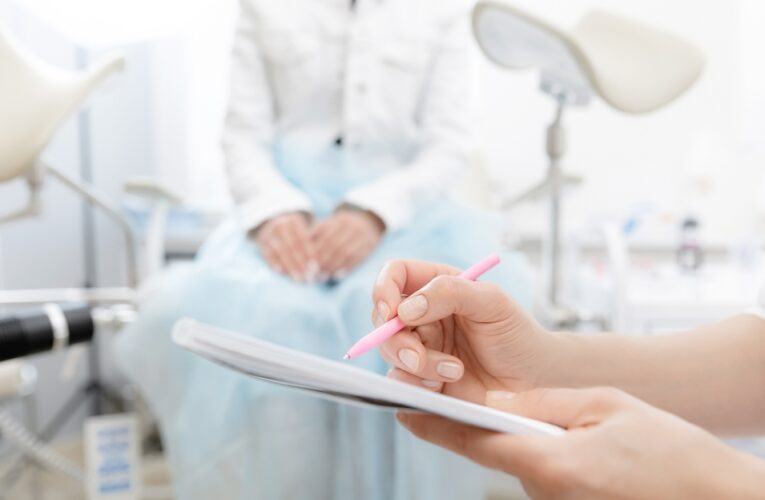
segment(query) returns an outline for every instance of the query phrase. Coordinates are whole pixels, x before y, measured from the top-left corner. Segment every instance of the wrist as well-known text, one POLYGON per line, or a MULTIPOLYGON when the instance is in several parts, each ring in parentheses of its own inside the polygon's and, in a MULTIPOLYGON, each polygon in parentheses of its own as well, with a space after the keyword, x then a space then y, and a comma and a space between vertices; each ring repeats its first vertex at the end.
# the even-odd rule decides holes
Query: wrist
POLYGON ((531 361, 532 369, 527 378, 532 387, 563 387, 567 385, 561 381, 567 378, 565 375, 569 370, 560 364, 572 357, 568 352, 571 348, 565 335, 549 331, 539 325, 535 332, 529 336, 530 345, 524 348, 524 352, 532 352, 531 361))
POLYGON ((386 225, 382 218, 372 211, 351 203, 344 202, 335 209, 335 212, 346 211, 361 214, 368 218, 373 225, 382 233, 386 230, 386 225))
POLYGON ((537 378, 537 387, 565 387, 574 388, 589 385, 581 380, 582 366, 586 349, 583 345, 581 336, 565 332, 553 332, 542 329, 541 333, 538 337, 538 343, 537 350, 542 358, 539 363, 540 371, 537 378))

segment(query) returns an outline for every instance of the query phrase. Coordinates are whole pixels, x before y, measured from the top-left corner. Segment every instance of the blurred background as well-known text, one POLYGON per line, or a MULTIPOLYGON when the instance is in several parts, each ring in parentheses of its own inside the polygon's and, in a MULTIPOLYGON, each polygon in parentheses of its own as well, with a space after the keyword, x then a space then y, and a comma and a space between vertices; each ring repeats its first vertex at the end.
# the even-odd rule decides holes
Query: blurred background
MULTIPOLYGON (((645 335, 691 326, 747 308, 753 303, 759 280, 765 217, 765 141, 762 117, 765 112, 765 68, 760 51, 765 44, 765 3, 758 0, 644 0, 636 3, 611 0, 516 0, 513 4, 564 28, 572 25, 591 8, 605 8, 681 35, 701 48, 707 58, 703 74, 690 90, 666 107, 644 115, 626 115, 595 98, 589 107, 572 109, 565 117, 569 148, 563 161, 566 172, 582 177, 582 184, 565 192, 563 213, 561 300, 578 311, 579 327, 590 331, 617 318, 626 331, 645 335), (628 258, 623 274, 613 274, 613 251, 599 229, 606 223, 617 227, 628 258), (689 243, 704 253, 703 266, 689 270, 678 262, 678 253, 689 243), (620 304, 613 304, 614 290, 619 290, 620 304)), ((0 0, 0 29, 37 56, 60 68, 81 69, 116 51, 125 56, 125 72, 108 82, 59 129, 42 158, 75 177, 86 179, 119 204, 142 236, 153 206, 142 198, 125 194, 124 182, 140 176, 157 180, 179 195, 183 203, 170 211, 164 244, 168 261, 190 259, 210 231, 232 207, 224 172, 221 136, 228 93, 229 62, 237 4, 234 0, 0 0)), ((544 131, 556 111, 551 100, 539 92, 539 77, 536 71, 507 71, 487 61, 476 46, 472 52, 471 113, 475 139, 472 164, 476 174, 462 195, 470 203, 501 214, 504 229, 502 246, 524 253, 541 282, 549 215, 543 200, 508 208, 506 202, 540 180, 547 170, 544 131)), ((46 185, 41 215, 0 227, 0 290, 93 286, 121 286, 127 281, 123 237, 110 221, 83 208, 82 200, 57 184, 46 185)), ((34 393, 8 407, 38 433, 83 384, 92 379, 93 365, 82 361, 66 376, 67 352, 30 358, 38 374, 34 393)), ((109 334, 89 349, 99 350, 99 379, 122 394, 124 381, 110 363, 109 334)), ((24 204, 27 187, 22 179, 0 185, 0 214, 24 204)), ((93 406, 82 405, 67 418, 57 436, 77 436, 93 406)), ((15 452, 0 436, 0 456, 12 458, 15 452)), ((37 491, 35 498, 60 498, 37 491)))

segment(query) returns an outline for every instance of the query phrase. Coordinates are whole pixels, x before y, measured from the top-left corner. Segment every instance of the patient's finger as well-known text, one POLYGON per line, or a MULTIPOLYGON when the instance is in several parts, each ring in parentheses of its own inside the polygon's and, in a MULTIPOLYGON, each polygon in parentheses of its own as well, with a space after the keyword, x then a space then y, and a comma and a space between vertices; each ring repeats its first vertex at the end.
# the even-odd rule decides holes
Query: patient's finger
POLYGON ((287 273, 294 279, 299 279, 304 273, 299 261, 292 246, 292 242, 289 240, 288 231, 285 227, 280 227, 276 229, 276 240, 272 242, 276 251, 279 255, 287 273))
POLYGON ((312 245, 311 243, 307 226, 302 220, 300 223, 290 225, 290 231, 292 235, 293 248, 303 267, 304 272, 307 270, 308 264, 313 258, 312 245))
POLYGON ((364 241, 355 240, 345 247, 343 254, 340 261, 337 266, 337 271, 341 271, 349 272, 354 269, 371 253, 368 243, 364 241))
POLYGON ((281 267, 278 260, 271 250, 265 245, 261 244, 259 247, 261 254, 268 265, 272 269, 277 272, 281 272, 281 267))
POLYGON ((275 257, 278 258, 284 267, 284 271, 288 272, 292 267, 289 257, 289 247, 286 241, 283 237, 279 226, 269 230, 268 234, 264 236, 264 240, 269 247, 275 257))
POLYGON ((311 238, 313 242, 315 250, 317 254, 326 254, 330 248, 334 246, 336 239, 345 228, 339 224, 334 219, 330 218, 317 224, 311 234, 311 238))
POLYGON ((280 273, 288 276, 296 280, 296 275, 293 269, 291 268, 292 264, 288 258, 288 255, 286 251, 279 251, 274 254, 278 262, 277 269, 280 273))
POLYGON ((335 238, 331 245, 325 246, 324 253, 318 255, 322 270, 330 274, 333 274, 342 269, 342 265, 351 250, 357 244, 354 240, 354 233, 346 229, 343 229, 337 233, 335 238))
POLYGON ((284 242, 287 249, 287 253, 286 258, 291 262, 293 271, 300 277, 303 277, 306 273, 308 263, 310 259, 304 249, 304 244, 294 227, 291 225, 279 227, 280 235, 284 242))
MULTIPOLYGON (((381 308, 381 304, 385 305, 388 311, 396 311, 401 301, 401 296, 414 293, 439 275, 455 275, 459 273, 457 269, 447 265, 413 260, 397 260, 386 263, 381 270, 376 281, 373 292, 373 302, 376 308, 381 308)), ((388 318, 393 316, 389 313, 388 318)))
POLYGON ((278 273, 282 274, 285 272, 285 268, 281 258, 280 254, 274 250, 273 246, 267 241, 262 241, 259 245, 261 253, 263 257, 266 261, 271 269, 278 273))
POLYGON ((433 391, 440 392, 443 387, 443 382, 434 380, 424 379, 408 373, 397 368, 392 368, 388 373, 388 377, 390 378, 407 384, 425 388, 433 391))
POLYGON ((338 251, 345 243, 349 237, 347 229, 331 221, 327 226, 320 239, 315 240, 314 245, 316 258, 323 272, 330 273, 336 269, 332 259, 338 251))
POLYGON ((315 246, 318 243, 321 236, 327 228, 328 220, 322 220, 313 223, 308 232, 309 237, 315 246))

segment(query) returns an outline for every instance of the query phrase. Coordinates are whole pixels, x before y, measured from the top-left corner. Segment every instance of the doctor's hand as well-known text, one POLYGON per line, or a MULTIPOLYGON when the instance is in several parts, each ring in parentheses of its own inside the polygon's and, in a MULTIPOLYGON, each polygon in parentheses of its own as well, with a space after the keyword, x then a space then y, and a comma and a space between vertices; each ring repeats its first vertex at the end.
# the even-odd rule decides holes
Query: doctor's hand
POLYGON ((554 348, 554 338, 497 286, 481 282, 473 282, 457 277, 458 270, 447 266, 418 261, 392 261, 383 268, 374 287, 373 296, 375 307, 373 321, 377 326, 396 314, 410 328, 395 335, 381 346, 381 354, 386 361, 395 367, 388 376, 462 399, 483 403, 487 390, 520 390, 538 386, 554 348))
POLYGON ((354 209, 346 209, 341 207, 326 219, 315 224, 310 233, 314 244, 316 256, 321 274, 328 277, 341 278, 356 267, 374 251, 381 242, 385 227, 381 219, 372 212, 354 209))
POLYGON ((268 264, 274 271, 288 275, 297 281, 306 281, 315 270, 316 265, 312 245, 310 238, 309 215, 301 212, 296 212, 277 216, 263 223, 251 234, 268 264))
POLYGON ((488 393, 486 404, 497 409, 559 425, 569 430, 563 437, 515 436, 488 431, 434 416, 399 413, 398 420, 415 435, 467 457, 478 463, 519 477, 530 497, 549 499, 565 498, 642 499, 671 498, 708 499, 727 498, 758 498, 765 483, 765 462, 740 453, 701 429, 615 389, 538 389, 523 393, 488 393))

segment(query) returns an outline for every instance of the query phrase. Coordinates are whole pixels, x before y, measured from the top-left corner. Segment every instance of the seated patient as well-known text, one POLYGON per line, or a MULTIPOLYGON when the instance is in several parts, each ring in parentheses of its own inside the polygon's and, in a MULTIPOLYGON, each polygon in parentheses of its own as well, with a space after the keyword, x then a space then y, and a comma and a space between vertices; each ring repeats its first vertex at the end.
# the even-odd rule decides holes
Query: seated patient
MULTIPOLYGON (((118 357, 126 373, 138 384, 159 420, 179 499, 473 499, 482 484, 481 469, 397 430, 392 414, 339 406, 247 379, 174 347, 168 336, 174 321, 184 315, 294 348, 339 359, 348 347, 371 329, 368 298, 377 273, 385 260, 400 257, 440 260, 463 268, 489 253, 497 243, 494 220, 447 202, 449 190, 460 178, 469 156, 467 97, 468 2, 444 0, 243 0, 234 47, 230 102, 224 140, 230 183, 238 210, 207 241, 194 264, 168 273, 161 287, 143 304, 139 320, 118 340, 118 357)), ((530 295, 520 262, 507 264, 490 276, 527 303, 530 295)), ((387 371, 379 355, 372 353, 355 362, 378 373, 387 371)), ((392 313, 382 304, 376 316, 387 318, 392 313)))

